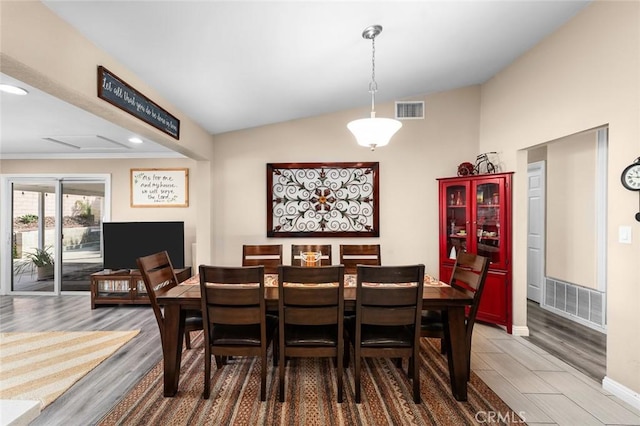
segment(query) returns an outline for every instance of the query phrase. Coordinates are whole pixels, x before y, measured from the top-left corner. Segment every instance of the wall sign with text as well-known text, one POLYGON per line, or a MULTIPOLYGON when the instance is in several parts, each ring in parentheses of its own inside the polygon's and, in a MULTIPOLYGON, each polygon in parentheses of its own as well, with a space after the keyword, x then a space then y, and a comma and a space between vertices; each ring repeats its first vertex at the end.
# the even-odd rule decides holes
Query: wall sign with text
POLYGON ((125 111, 177 139, 179 139, 180 125, 180 121, 175 117, 119 78, 102 66, 98 66, 98 97, 125 111))
POLYGON ((361 162, 358 163, 267 163, 267 237, 379 237, 379 162, 361 162))
POLYGON ((189 169, 185 168, 167 169, 146 169, 131 169, 130 173, 131 187, 131 207, 188 207, 188 183, 189 169))

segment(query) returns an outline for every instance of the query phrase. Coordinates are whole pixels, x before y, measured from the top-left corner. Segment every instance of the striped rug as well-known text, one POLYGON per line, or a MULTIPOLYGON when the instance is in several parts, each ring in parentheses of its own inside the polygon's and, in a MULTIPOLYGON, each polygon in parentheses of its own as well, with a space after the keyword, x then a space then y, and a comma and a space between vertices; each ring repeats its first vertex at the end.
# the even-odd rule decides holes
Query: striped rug
POLYGON ((134 331, 100 331, 66 332, 62 331, 21 333, 0 333, 0 399, 41 400, 41 410, 52 402, 76 382, 139 333, 139 329, 134 331))
POLYGON ((478 425, 490 417, 496 421, 491 424, 504 424, 504 419, 520 424, 524 424, 506 404, 473 373, 468 389, 468 402, 458 402, 451 396, 446 358, 439 353, 439 340, 422 339, 421 349, 422 357, 421 383, 422 403, 414 404, 412 396, 412 389, 405 373, 386 360, 368 359, 363 363, 362 382, 362 404, 355 404, 352 364, 345 372, 344 403, 336 404, 336 380, 334 367, 328 359, 290 359, 286 373, 286 403, 280 403, 278 399, 278 370, 272 366, 272 359, 268 357, 267 402, 260 402, 260 361, 255 358, 238 358, 218 370, 212 361, 212 382, 210 399, 202 400, 203 382, 203 335, 199 333, 192 343, 193 349, 184 351, 178 395, 172 398, 163 397, 162 362, 155 366, 101 421, 100 425, 146 425, 151 424, 174 425, 478 425))

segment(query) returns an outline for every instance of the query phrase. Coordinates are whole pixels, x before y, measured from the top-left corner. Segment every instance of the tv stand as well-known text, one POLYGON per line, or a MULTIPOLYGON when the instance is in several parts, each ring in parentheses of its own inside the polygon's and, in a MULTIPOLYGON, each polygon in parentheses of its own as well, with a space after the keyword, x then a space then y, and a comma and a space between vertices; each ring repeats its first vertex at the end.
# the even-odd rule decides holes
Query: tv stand
MULTIPOLYGON (((122 270, 105 270, 91 274, 91 309, 95 309, 96 305, 107 304, 150 304, 145 285, 139 270, 120 269, 122 270)), ((178 281, 181 282, 191 277, 191 267, 187 267, 175 270, 178 281)))

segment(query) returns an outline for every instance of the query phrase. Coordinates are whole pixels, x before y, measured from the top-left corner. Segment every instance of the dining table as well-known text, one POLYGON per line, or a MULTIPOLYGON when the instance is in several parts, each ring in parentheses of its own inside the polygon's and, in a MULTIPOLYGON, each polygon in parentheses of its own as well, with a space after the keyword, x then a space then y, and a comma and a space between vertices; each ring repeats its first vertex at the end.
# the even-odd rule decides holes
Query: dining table
MULTIPOLYGON (((454 398, 459 401, 467 401, 467 367, 469 353, 466 342, 465 308, 472 304, 473 299, 471 295, 450 286, 426 274, 423 289, 422 308, 426 310, 438 310, 446 312, 445 334, 448 338, 443 339, 443 344, 447 344, 446 351, 448 361, 451 389, 454 398)), ((199 276, 195 275, 177 286, 158 293, 156 298, 158 303, 164 310, 164 329, 162 341, 164 374, 164 397, 175 396, 178 389, 186 313, 188 310, 201 309, 201 298, 199 276)), ((278 312, 278 275, 265 274, 265 298, 267 311, 278 312)), ((344 306, 345 314, 355 312, 356 286, 356 275, 345 275, 344 298, 344 306)))

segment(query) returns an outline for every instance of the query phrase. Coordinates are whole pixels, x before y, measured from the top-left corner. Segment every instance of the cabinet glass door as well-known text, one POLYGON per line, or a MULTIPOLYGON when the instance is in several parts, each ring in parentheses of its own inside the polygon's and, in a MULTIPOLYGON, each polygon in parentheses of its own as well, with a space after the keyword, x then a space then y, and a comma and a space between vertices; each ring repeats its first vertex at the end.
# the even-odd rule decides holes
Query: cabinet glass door
POLYGON ((467 250, 467 240, 469 231, 467 226, 469 218, 468 186, 463 184, 454 184, 446 187, 447 217, 447 246, 446 251, 449 259, 456 259, 458 252, 467 250))
POLYGON ((475 188, 476 214, 474 219, 477 254, 489 258, 492 264, 503 264, 505 255, 502 242, 503 240, 501 233, 502 218, 504 215, 502 199, 504 195, 500 190, 500 185, 496 182, 488 182, 484 183, 478 183, 475 188))

